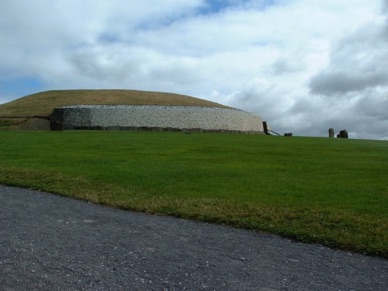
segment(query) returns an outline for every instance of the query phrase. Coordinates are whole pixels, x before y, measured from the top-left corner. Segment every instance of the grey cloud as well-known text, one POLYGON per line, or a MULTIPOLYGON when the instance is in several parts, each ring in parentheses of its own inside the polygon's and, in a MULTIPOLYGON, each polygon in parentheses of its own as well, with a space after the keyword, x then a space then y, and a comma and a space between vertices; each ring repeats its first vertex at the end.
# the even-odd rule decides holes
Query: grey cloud
POLYGON ((371 93, 363 97, 358 100, 354 107, 355 111, 360 113, 360 115, 387 122, 386 126, 388 131, 388 93, 386 93, 381 95, 373 92, 369 92, 371 93))
POLYGON ((330 56, 330 62, 327 68, 311 78, 309 84, 310 92, 314 94, 322 94, 328 96, 336 96, 340 94, 346 94, 350 92, 360 92, 371 88, 388 85, 388 25, 369 24, 362 27, 352 34, 344 38, 333 45, 330 56))
POLYGON ((284 107, 275 105, 279 103, 282 94, 277 94, 276 86, 270 86, 266 88, 246 88, 243 90, 234 94, 230 97, 229 102, 231 106, 235 106, 242 109, 256 113, 260 115, 264 114, 273 116, 274 117, 281 115, 284 107))
POLYGON ((383 11, 384 12, 388 12, 388 0, 382 0, 383 4, 382 3, 383 11))
POLYGON ((301 70, 301 65, 299 65, 294 62, 292 62, 285 58, 278 58, 272 65, 272 69, 274 74, 277 75, 296 72, 301 70))
POLYGON ((320 111, 322 112, 323 103, 321 99, 319 98, 300 97, 300 98, 296 100, 296 101, 288 111, 290 115, 305 114, 313 113, 315 116, 318 108, 322 109, 320 111))
POLYGON ((322 72, 313 78, 312 79, 309 84, 311 92, 314 94, 321 94, 329 96, 336 94, 345 94, 349 92, 357 91, 361 91, 366 89, 372 87, 383 85, 388 85, 388 72, 360 72, 338 71, 332 71, 329 70, 322 72))

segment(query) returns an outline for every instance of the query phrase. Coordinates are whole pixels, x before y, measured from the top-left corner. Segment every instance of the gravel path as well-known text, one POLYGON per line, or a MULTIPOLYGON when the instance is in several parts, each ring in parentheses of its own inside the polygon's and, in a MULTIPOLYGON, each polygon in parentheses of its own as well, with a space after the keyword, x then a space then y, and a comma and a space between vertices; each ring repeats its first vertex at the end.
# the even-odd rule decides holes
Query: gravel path
POLYGON ((321 246, 298 243, 275 236, 210 224, 200 223, 170 217, 156 216, 118 210, 36 191, 0 186, 0 290, 277 290, 388 290, 388 264, 387 260, 332 250, 321 246))

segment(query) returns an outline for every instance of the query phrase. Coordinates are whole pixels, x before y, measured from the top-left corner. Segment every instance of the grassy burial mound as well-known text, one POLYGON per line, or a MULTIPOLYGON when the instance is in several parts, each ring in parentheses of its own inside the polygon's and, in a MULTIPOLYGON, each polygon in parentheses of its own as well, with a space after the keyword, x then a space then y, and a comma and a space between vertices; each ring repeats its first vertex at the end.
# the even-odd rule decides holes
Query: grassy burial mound
POLYGON ((81 104, 84 105, 155 105, 178 106, 193 106, 208 107, 229 108, 229 107, 213 102, 197 98, 184 95, 170 93, 130 90, 56 90, 50 91, 42 92, 26 96, 8 103, 0 105, 0 117, 18 117, 49 116, 52 112, 54 108, 81 104))
POLYGON ((12 124, 19 124, 18 128, 35 129, 52 129, 56 130, 67 129, 100 129, 161 130, 218 131, 259 133, 263 131, 261 118, 256 115, 206 100, 178 94, 129 90, 69 90, 65 91, 49 91, 30 95, 0 106, 0 119, 4 125, 5 120, 9 119, 18 120, 12 124))

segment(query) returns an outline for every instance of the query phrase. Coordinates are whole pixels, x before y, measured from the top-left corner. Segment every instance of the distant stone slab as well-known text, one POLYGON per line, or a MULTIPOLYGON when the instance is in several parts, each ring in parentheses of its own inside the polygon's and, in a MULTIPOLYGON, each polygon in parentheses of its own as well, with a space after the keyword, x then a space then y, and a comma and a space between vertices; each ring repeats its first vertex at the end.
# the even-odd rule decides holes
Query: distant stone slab
POLYGON ((263 123, 260 117, 251 113, 236 109, 229 108, 186 106, 135 105, 78 105, 74 106, 66 106, 54 109, 51 115, 51 123, 57 129, 59 125, 63 130, 76 129, 124 129, 163 130, 214 131, 258 133, 263 133, 263 123))

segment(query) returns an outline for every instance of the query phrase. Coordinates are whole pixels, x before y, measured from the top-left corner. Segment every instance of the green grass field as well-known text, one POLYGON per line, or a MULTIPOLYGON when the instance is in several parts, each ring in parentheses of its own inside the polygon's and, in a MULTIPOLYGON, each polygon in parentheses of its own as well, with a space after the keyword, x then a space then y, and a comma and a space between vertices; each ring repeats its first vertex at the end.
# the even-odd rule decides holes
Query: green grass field
POLYGON ((192 134, 156 132, 83 131, 47 132, 17 131, 0 131, 0 184, 34 188, 121 208, 220 223, 274 233, 307 242, 313 242, 367 254, 388 258, 388 142, 381 141, 294 137, 209 133, 192 134))

